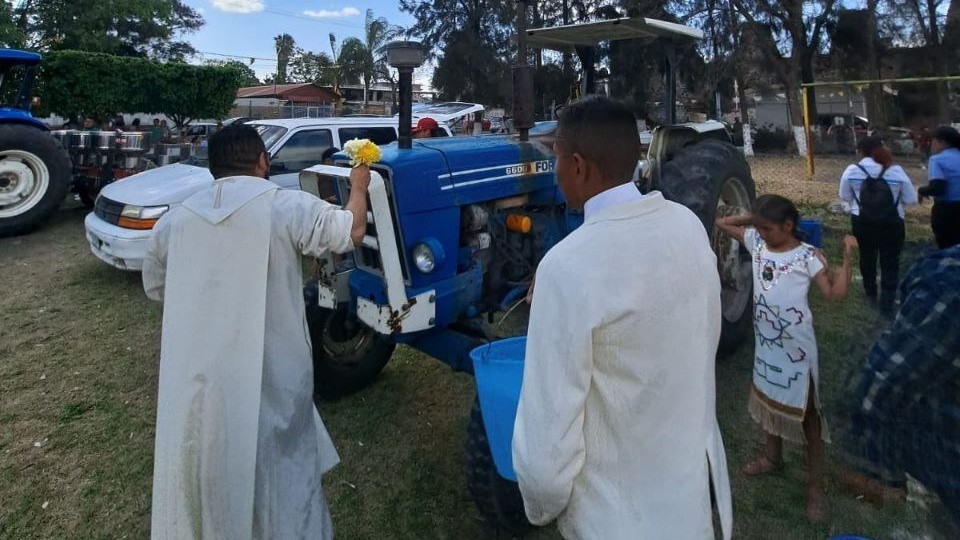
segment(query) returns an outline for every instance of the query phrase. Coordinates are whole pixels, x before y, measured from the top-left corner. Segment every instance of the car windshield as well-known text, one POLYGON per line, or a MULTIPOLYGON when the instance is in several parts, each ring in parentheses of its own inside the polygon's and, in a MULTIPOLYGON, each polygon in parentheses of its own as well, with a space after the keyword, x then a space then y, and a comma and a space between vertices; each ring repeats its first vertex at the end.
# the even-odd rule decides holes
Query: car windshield
POLYGON ((468 109, 474 105, 470 103, 450 102, 430 105, 416 110, 416 114, 419 116, 430 116, 431 114, 442 115, 452 115, 464 110, 468 109))
MULTIPOLYGON (((257 131, 263 140, 268 152, 271 148, 287 131, 287 129, 279 126, 267 125, 255 125, 254 127, 257 131)), ((180 163, 206 168, 209 166, 206 150, 206 148, 201 149, 196 149, 190 157, 180 163)))

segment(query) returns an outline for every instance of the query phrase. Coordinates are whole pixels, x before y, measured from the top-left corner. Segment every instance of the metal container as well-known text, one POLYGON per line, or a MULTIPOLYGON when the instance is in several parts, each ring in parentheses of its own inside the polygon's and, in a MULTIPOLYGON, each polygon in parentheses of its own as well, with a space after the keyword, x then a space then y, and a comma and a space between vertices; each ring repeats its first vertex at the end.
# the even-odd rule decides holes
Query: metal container
POLYGON ((116 132, 112 131, 99 131, 95 132, 95 146, 101 150, 111 150, 116 148, 117 135, 116 132))
POLYGON ((140 132, 124 132, 117 140, 117 145, 119 149, 125 152, 144 152, 146 149, 146 133, 140 132))
POLYGON ((182 157, 189 152, 189 145, 160 143, 156 147, 156 154, 159 156, 182 157))
POLYGON ((123 159, 123 168, 128 169, 137 169, 141 158, 138 156, 125 156, 123 159))
POLYGON ((157 166, 162 166, 171 164, 179 161, 179 156, 161 155, 158 155, 155 161, 157 166))
POLYGON ((91 148, 93 144, 93 132, 87 131, 74 131, 69 134, 70 143, 70 147, 74 149, 80 149, 82 150, 91 148))
POLYGON ((50 133, 53 138, 58 141, 63 148, 68 148, 70 143, 70 134, 73 133, 73 130, 52 130, 50 133))

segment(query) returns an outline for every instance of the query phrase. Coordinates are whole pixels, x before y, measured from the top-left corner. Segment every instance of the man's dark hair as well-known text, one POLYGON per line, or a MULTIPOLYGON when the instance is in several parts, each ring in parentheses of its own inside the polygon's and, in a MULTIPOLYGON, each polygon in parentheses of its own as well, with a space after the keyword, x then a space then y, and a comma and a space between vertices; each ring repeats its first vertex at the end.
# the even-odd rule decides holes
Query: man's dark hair
POLYGON ((960 132, 956 129, 950 126, 940 126, 934 131, 933 136, 934 138, 939 140, 948 147, 960 149, 960 132))
POLYGON ((258 164, 260 155, 266 153, 263 140, 254 128, 250 126, 233 124, 217 132, 210 137, 208 143, 208 151, 209 169, 215 178, 238 175, 250 175, 258 164))
POLYGON ((560 113, 558 124, 556 146, 561 153, 568 154, 577 153, 597 166, 607 181, 614 183, 626 182, 632 178, 640 155, 639 144, 639 135, 634 114, 624 104, 602 96, 590 96, 563 108, 560 113))
POLYGON ((883 140, 878 136, 869 136, 861 139, 858 144, 858 148, 863 156, 869 156, 876 150, 883 146, 883 140))

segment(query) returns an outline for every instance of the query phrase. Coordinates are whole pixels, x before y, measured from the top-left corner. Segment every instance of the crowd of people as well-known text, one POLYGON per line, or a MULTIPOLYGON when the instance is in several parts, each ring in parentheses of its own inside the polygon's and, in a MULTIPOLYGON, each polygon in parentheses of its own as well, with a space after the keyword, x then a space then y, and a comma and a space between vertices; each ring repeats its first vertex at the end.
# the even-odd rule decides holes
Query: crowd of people
MULTIPOLYGON (((582 209, 585 223, 550 250, 539 265, 530 298, 531 308, 523 381, 513 440, 513 461, 527 517, 537 525, 555 521, 565 539, 714 539, 715 516, 725 540, 732 536, 733 510, 726 455, 716 412, 715 360, 722 318, 716 260, 702 222, 691 210, 654 192, 642 194, 632 181, 638 156, 636 120, 628 107, 607 98, 589 97, 562 109, 554 142, 556 182, 570 208, 582 209)), ((164 302, 153 501, 153 538, 332 538, 333 529, 320 478, 339 459, 313 403, 310 345, 304 330, 300 254, 344 253, 362 241, 366 225, 369 169, 360 165, 350 172, 350 197, 342 209, 303 192, 278 190, 269 181, 266 149, 253 128, 233 125, 213 135, 208 146, 213 183, 159 220, 142 271, 147 296, 164 302)), ((950 127, 934 131, 928 183, 918 191, 877 138, 860 141, 861 160, 844 171, 838 194, 851 203, 851 234, 843 238, 841 263, 834 266, 798 233, 799 213, 791 200, 775 195, 761 195, 747 214, 719 218, 715 225, 749 251, 753 273, 755 346, 753 380, 745 406, 764 434, 763 448, 740 472, 751 477, 783 468, 783 441, 806 446, 805 516, 816 523, 828 517, 822 487, 823 442, 831 440, 821 401, 818 350, 808 292, 812 283, 827 298, 839 302, 847 296, 855 251, 859 246, 863 290, 893 322, 868 353, 856 386, 852 428, 842 437, 851 456, 848 478, 865 491, 897 489, 907 473, 938 494, 953 516, 960 518, 960 289, 960 135, 950 127), (939 249, 921 258, 901 281, 898 262, 904 241, 904 207, 927 197, 935 197, 932 226, 939 249)))

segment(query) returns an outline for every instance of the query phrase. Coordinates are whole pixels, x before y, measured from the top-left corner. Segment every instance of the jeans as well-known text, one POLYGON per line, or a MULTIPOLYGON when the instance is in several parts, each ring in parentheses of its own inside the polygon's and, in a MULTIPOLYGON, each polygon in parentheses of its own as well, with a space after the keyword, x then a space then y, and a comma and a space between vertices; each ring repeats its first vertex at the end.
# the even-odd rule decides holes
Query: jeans
POLYGON ((905 227, 902 219, 895 222, 866 222, 858 216, 852 216, 852 231, 858 242, 860 255, 860 270, 866 295, 871 298, 877 298, 877 264, 879 258, 880 276, 881 307, 892 309, 899 281, 899 270, 900 254, 903 248, 905 237, 905 227))

